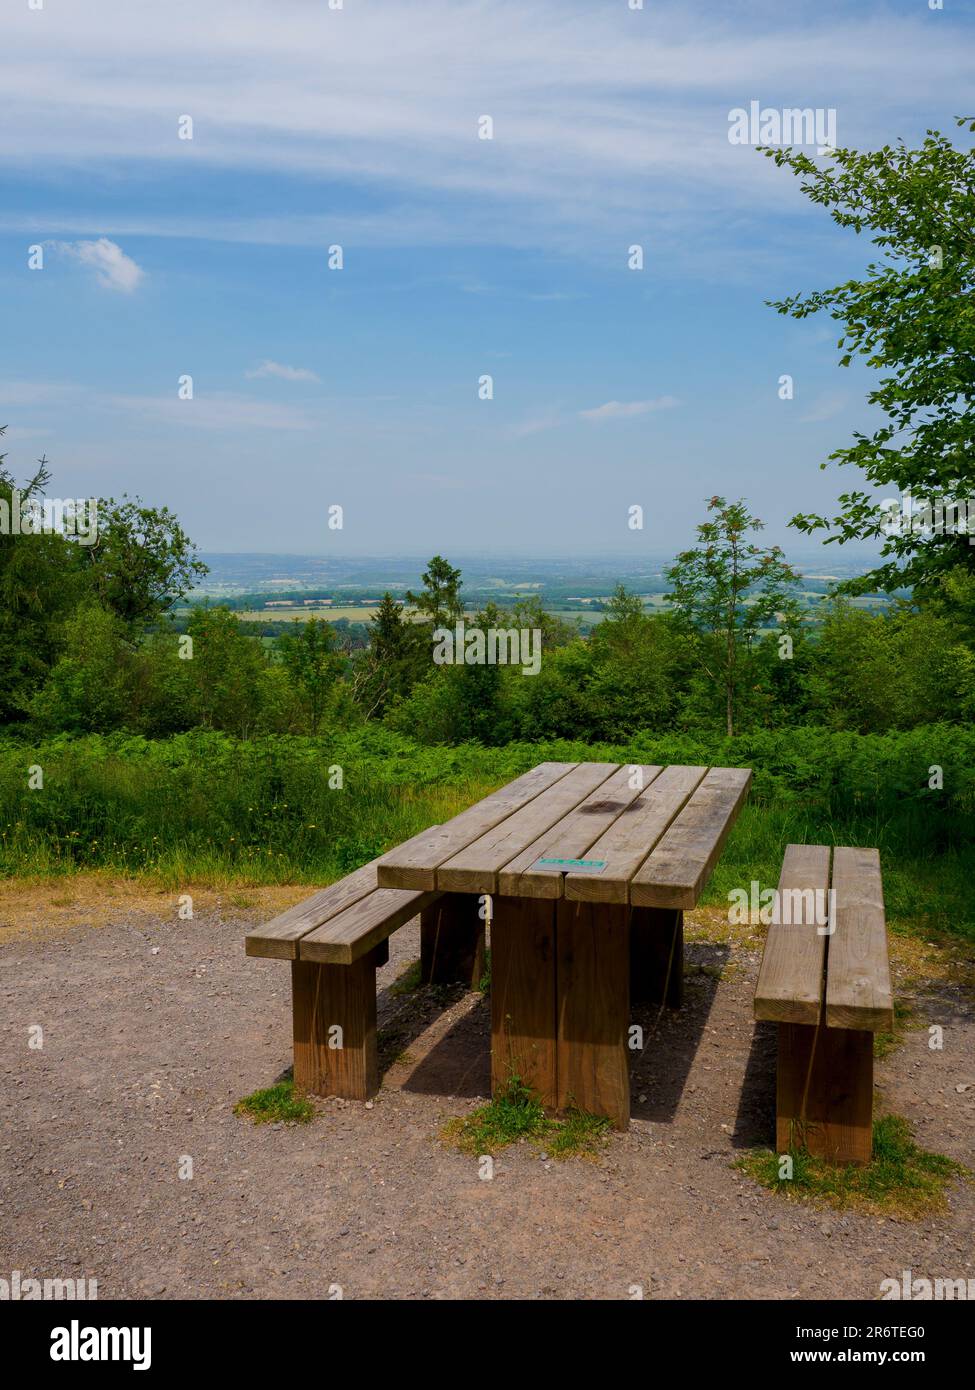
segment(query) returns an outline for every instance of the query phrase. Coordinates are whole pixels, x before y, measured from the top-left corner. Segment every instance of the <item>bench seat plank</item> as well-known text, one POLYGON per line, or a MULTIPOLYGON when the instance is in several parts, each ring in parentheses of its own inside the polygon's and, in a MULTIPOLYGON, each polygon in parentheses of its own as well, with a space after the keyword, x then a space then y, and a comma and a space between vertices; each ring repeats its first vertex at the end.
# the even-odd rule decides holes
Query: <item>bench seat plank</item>
POLYGON ((440 866, 436 873, 436 887, 442 890, 482 893, 496 893, 498 872, 511 860, 570 812, 595 789, 602 786, 616 770, 616 764, 581 762, 556 783, 506 819, 493 827, 440 866))
POLYGON ((629 900, 629 882, 705 776, 707 767, 673 765, 664 769, 640 794, 627 810, 588 848, 587 857, 608 860, 607 868, 597 876, 571 872, 565 876, 564 895, 569 900, 626 904, 629 900))
POLYGON ((376 860, 359 869, 325 888, 266 923, 248 933, 245 939, 246 955, 290 960, 298 958, 297 944, 299 939, 376 889, 376 860))
POLYGON ((834 852, 832 885, 835 891, 835 931, 829 942, 826 999, 826 1024, 833 1027, 889 1032, 893 1027, 893 1000, 889 965, 879 851, 874 848, 837 847, 834 852))
POLYGON ((537 898, 558 898, 562 896, 565 869, 557 867, 531 867, 542 857, 573 859, 585 857, 600 858, 605 856, 587 853, 604 832, 620 818, 630 814, 636 801, 663 769, 657 765, 624 765, 592 792, 576 807, 531 844, 502 869, 498 876, 498 893, 503 896, 521 896, 537 898), (638 780, 639 784, 633 788, 630 783, 638 780), (634 777, 635 770, 641 774, 639 779, 634 777))
POLYGON ((432 827, 421 835, 381 856, 377 862, 378 886, 431 890, 437 887, 437 869, 446 861, 569 774, 578 765, 571 762, 547 762, 539 765, 440 826, 432 827))
POLYGON ((635 906, 665 907, 686 909, 695 907, 718 858, 747 794, 752 778, 751 769, 712 767, 630 883, 630 902, 635 906))
POLYGON ((786 920, 769 925, 754 1002, 754 1018, 778 1022, 815 1025, 821 1018, 827 936, 818 930, 815 894, 819 893, 820 910, 828 902, 830 851, 828 846, 790 844, 786 849, 779 884, 780 915, 786 920), (793 904, 792 909, 785 906, 787 900, 793 904))
POLYGON ((379 888, 301 938, 298 944, 299 959, 323 964, 350 965, 368 953, 396 930, 436 902, 441 895, 437 892, 379 888))

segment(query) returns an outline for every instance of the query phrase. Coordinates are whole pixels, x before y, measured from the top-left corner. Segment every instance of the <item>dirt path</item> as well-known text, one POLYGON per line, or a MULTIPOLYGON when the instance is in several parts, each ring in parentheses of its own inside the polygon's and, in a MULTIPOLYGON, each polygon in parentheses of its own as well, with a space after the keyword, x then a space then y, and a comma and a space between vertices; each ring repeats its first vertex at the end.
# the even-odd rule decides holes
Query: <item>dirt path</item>
MULTIPOLYGON (((231 909, 212 895, 195 921, 177 922, 148 902, 117 903, 97 924, 38 931, 21 920, 0 935, 0 1276, 95 1277, 102 1297, 326 1297, 331 1285, 353 1298, 628 1298, 635 1284, 649 1297, 875 1298, 886 1276, 975 1278, 975 1189, 956 1183, 945 1215, 916 1224, 810 1209, 761 1191, 732 1167, 737 1151, 770 1137, 775 1035, 751 1022, 751 998, 759 957, 753 942, 694 939, 712 931, 701 915, 689 922, 687 1002, 680 1015, 667 1014, 634 1075, 631 1132, 612 1138, 600 1163, 550 1163, 521 1145, 497 1158, 493 1181, 479 1180, 476 1160, 445 1149, 437 1139, 441 1123, 486 1096, 488 1080, 488 1015, 481 996, 394 995, 387 988, 419 952, 416 923, 398 932, 379 984, 386 1082, 372 1107, 330 1101, 308 1127, 257 1127, 231 1113, 236 1099, 279 1078, 290 1065, 289 971, 282 963, 244 958, 241 938, 254 911, 231 909), (45 1030, 42 1050, 28 1048, 32 1024, 45 1030), (192 1157, 193 1178, 180 1180, 180 1162, 192 1157)), ((877 1067, 881 1103, 915 1121, 921 1143, 970 1163, 975 1149, 975 1088, 955 1089, 975 1080, 975 1017, 961 990, 933 979, 904 1043, 877 1067), (945 1026, 944 1050, 928 1049, 928 1024, 945 1026)))

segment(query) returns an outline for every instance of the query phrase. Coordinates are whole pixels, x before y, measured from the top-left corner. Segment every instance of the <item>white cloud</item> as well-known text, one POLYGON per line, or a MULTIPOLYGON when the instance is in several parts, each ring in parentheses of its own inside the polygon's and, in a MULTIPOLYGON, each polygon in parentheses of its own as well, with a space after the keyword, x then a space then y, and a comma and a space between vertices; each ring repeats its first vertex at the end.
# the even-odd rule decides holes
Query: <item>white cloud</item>
POLYGON ((170 396, 146 396, 126 395, 100 396, 96 404, 110 410, 134 413, 141 419, 153 419, 162 423, 207 430, 233 430, 268 429, 288 431, 312 430, 321 423, 318 419, 304 411, 272 402, 258 401, 232 393, 199 393, 190 400, 180 400, 175 393, 170 396))
POLYGON ((94 241, 61 242, 57 241, 49 243, 55 250, 76 260, 81 264, 94 270, 99 284, 105 288, 125 293, 132 293, 142 281, 145 275, 144 270, 114 242, 104 237, 94 241))
POLYGON ((296 382, 320 382, 317 374, 309 369, 298 368, 268 360, 264 360, 258 367, 246 372, 245 376, 250 379, 273 377, 296 382))
MULTIPOLYGON (((376 194, 364 211, 361 200, 330 199, 322 237, 418 241, 425 225, 432 239, 561 246, 582 228, 605 259, 645 234, 659 257, 683 241, 679 222, 693 209, 725 228, 714 208, 731 206, 752 215, 801 205, 801 194, 766 161, 728 142, 728 111, 755 99, 772 106, 835 106, 841 143, 918 135, 918 112, 964 110, 971 77, 966 47, 947 23, 883 6, 776 8, 773 26, 764 4, 730 15, 718 4, 635 10, 583 0, 494 0, 375 1, 334 11, 311 0, 168 0, 100 0, 97 6, 63 6, 38 39, 38 15, 22 5, 5 14, 0 79, 7 99, 2 164, 121 171, 232 169, 302 175, 369 188, 376 194), (495 140, 478 141, 475 120, 485 112, 495 116, 495 140), (185 112, 194 118, 194 140, 177 139, 177 120, 185 112)), ((162 227, 205 226, 240 239, 293 240, 310 234, 308 209, 277 213, 272 200, 242 217, 195 198, 145 220, 162 227)))
POLYGON ((637 416, 656 411, 676 407, 679 403, 676 397, 663 396, 655 399, 630 402, 609 401, 597 407, 579 412, 580 418, 595 422, 637 416))

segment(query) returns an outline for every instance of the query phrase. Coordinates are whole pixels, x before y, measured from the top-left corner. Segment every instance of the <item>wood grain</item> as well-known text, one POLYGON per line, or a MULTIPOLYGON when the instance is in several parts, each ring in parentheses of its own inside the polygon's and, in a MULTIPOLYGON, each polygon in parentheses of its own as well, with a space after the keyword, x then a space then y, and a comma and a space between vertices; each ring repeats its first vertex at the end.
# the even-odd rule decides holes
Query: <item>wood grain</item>
POLYGON ((469 844, 439 867, 436 872, 436 887, 443 891, 462 891, 476 893, 496 893, 498 889, 498 872, 509 862, 571 811, 595 789, 602 786, 616 769, 616 764, 589 762, 579 764, 553 785, 469 844))
POLYGON ((558 1037, 557 1056, 557 1104, 563 1110, 571 1106, 590 1113, 607 1116, 615 1129, 627 1130, 630 1120, 629 1062, 627 1035, 629 1016, 629 909, 624 906, 570 902, 563 899, 556 906, 557 963, 556 968, 558 1037))
POLYGON ((777 1076, 776 1149, 780 1155, 803 1145, 814 1155, 835 1164, 868 1163, 872 1155, 873 1039, 869 1032, 780 1022, 777 1076))
POLYGON ((815 1025, 820 1019, 823 999, 827 936, 818 929, 824 924, 816 921, 816 892, 820 894, 820 908, 826 907, 830 873, 830 850, 828 846, 790 845, 786 848, 779 883, 780 917, 792 917, 792 926, 786 921, 769 924, 754 1002, 755 1019, 815 1025))
POLYGON ((334 917, 320 927, 300 938, 298 959, 337 965, 349 965, 364 956, 393 932, 434 903, 440 894, 394 889, 377 889, 368 896, 334 917))
POLYGON ((607 868, 600 875, 566 874, 562 893, 568 900, 625 903, 629 901, 629 882, 705 776, 707 768, 673 765, 664 769, 588 849, 586 857, 607 859, 607 868))
POLYGON ((492 827, 497 825, 568 774, 577 765, 573 763, 547 762, 539 765, 440 826, 432 827, 404 844, 389 851, 377 860, 377 880, 379 886, 430 890, 435 889, 437 868, 492 827))
POLYGON ((324 1096, 334 1095, 350 1099, 371 1099, 379 1085, 376 1037, 376 1006, 375 961, 368 955, 350 966, 321 965, 300 960, 292 962, 294 1081, 296 1090, 324 1096), (341 1036, 341 1047, 329 1045, 341 1036), (336 1026, 341 1029, 341 1035, 331 1032, 336 1026))
POLYGON ((659 765, 623 765, 578 805, 501 869, 498 875, 498 892, 503 895, 554 898, 562 897, 565 869, 532 867, 541 857, 573 858, 605 858, 600 854, 589 854, 590 847, 619 819, 629 813, 635 801, 663 770, 659 765))
POLYGON ((889 1031, 893 1028, 893 1003, 879 854, 877 849, 837 847, 834 851, 832 885, 835 892, 835 932, 829 940, 827 964, 826 1021, 829 1027, 889 1031))
POLYGON ((649 906, 687 909, 695 907, 745 799, 752 777, 750 769, 711 768, 630 882, 630 902, 635 906, 649 906))
POLYGON ((514 1075, 536 1092, 545 1107, 552 1109, 558 1104, 556 1041, 556 949, 554 901, 499 897, 494 898, 491 931, 492 974, 491 995, 491 1057, 492 1095, 502 1094, 514 1075))

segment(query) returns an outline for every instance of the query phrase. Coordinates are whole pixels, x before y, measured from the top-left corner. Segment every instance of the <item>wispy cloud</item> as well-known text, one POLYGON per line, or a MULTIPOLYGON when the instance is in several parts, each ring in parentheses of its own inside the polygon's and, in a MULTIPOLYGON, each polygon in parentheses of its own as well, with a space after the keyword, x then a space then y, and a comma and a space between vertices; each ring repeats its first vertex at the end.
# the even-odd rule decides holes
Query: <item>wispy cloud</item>
POLYGON ((312 430, 321 422, 306 411, 273 402, 258 401, 233 393, 197 393, 192 400, 181 400, 176 396, 154 396, 120 395, 99 397, 96 404, 110 409, 134 413, 142 419, 151 418, 163 423, 207 430, 233 430, 266 429, 290 431, 312 430))
POLYGON ((849 402, 850 398, 846 392, 838 391, 824 393, 818 396, 807 412, 799 417, 799 422, 805 424, 824 422, 833 418, 842 412, 849 402))
POLYGON ((310 369, 300 368, 278 363, 271 360, 264 360, 258 367, 246 372, 245 376, 250 379, 273 377, 295 382, 320 382, 319 376, 310 369))
MULTIPOLYGON (((878 5, 778 12, 771 27, 763 4, 729 20, 718 5, 629 11, 624 4, 593 6, 590 0, 494 0, 425 0, 419 8, 387 0, 337 9, 295 0, 209 0, 171 0, 163 7, 140 0, 99 0, 98 6, 63 6, 47 21, 24 5, 6 8, 1 66, 7 108, 3 164, 150 171, 154 166, 299 174, 374 190, 368 214, 354 198, 323 218, 325 236, 344 235, 350 218, 362 237, 396 239, 426 223, 433 238, 553 246, 553 230, 586 228, 606 256, 645 231, 661 255, 668 223, 695 201, 757 211, 796 206, 793 190, 763 160, 727 141, 727 112, 754 97, 770 104, 836 106, 840 142, 890 138, 905 112, 962 110, 971 75, 966 46, 942 18, 878 5), (477 140, 476 119, 485 112, 495 116, 494 141, 477 140), (178 116, 194 117, 194 140, 177 139, 178 116)), ((308 235, 307 210, 239 215, 197 197, 148 221, 215 227, 223 220, 234 237, 286 239, 308 235)))
POLYGON ((54 250, 93 270, 100 285, 107 289, 124 293, 132 293, 144 279, 145 271, 114 242, 102 236, 99 240, 67 242, 55 241, 47 243, 54 250))
POLYGON ((580 418, 593 422, 601 422, 614 419, 628 418, 675 407, 680 403, 676 397, 666 395, 658 398, 631 402, 609 401, 600 406, 579 412, 580 418))

